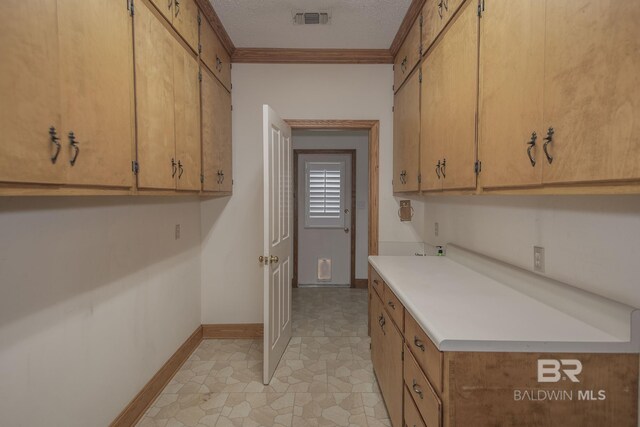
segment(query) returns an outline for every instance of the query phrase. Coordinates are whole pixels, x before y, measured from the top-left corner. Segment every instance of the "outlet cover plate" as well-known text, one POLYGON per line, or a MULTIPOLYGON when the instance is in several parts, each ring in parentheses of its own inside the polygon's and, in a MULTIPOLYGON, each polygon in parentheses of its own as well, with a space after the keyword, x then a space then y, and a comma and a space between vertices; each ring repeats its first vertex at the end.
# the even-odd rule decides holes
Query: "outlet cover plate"
POLYGON ((534 271, 540 273, 545 273, 545 254, 544 247, 536 246, 534 246, 534 271))

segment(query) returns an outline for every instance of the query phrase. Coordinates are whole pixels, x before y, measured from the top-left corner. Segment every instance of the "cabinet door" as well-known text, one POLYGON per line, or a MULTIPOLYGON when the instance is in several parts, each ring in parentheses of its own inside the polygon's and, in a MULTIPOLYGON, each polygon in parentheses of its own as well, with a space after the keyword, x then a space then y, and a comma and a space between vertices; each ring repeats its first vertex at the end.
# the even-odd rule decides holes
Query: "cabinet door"
POLYGON ((138 175, 138 184, 139 188, 162 189, 174 189, 176 184, 175 177, 176 169, 173 165, 176 161, 175 156, 174 99, 173 74, 173 51, 175 40, 147 6, 141 2, 137 7, 134 18, 135 38, 136 102, 137 114, 137 151, 140 168, 138 175))
POLYGON ((371 326, 371 353, 372 363, 380 389, 383 390, 383 383, 386 387, 386 379, 384 362, 385 358, 384 325, 388 316, 384 316, 384 311, 381 300, 375 292, 373 292, 370 302, 371 306, 371 316, 370 320, 371 326))
POLYGON ((177 176, 177 190, 199 190, 201 186, 200 180, 201 166, 200 112, 199 66, 197 61, 187 49, 183 47, 181 43, 175 40, 173 49, 174 57, 174 75, 175 129, 176 160, 178 164, 177 176))
POLYGON ((443 186, 445 190, 476 189, 476 175, 474 169, 476 158, 476 123, 478 76, 478 17, 474 2, 467 2, 451 24, 433 52, 441 58, 444 72, 438 76, 440 80, 436 83, 445 94, 439 107, 445 130, 444 160, 447 166, 441 169, 444 175, 443 186))
POLYGON ((160 12, 164 17, 166 19, 171 23, 173 21, 174 7, 174 0, 149 0, 160 12))
POLYGON ((202 93, 202 150, 203 154, 202 163, 204 178, 203 191, 230 191, 231 177, 231 104, 230 95, 218 80, 213 77, 207 70, 203 70, 202 93), (219 173, 225 173, 226 177, 224 181, 219 173))
POLYGON ((420 16, 415 21, 397 54, 394 63, 394 87, 395 91, 399 90, 402 84, 409 75, 421 58, 421 35, 420 16))
POLYGON ((607 182, 640 179, 640 24, 640 1, 572 0, 570 1, 546 1, 545 79, 544 92, 544 134, 550 126, 554 129, 552 142, 547 146, 552 163, 544 158, 543 183, 550 184, 592 182, 607 182))
POLYGON ((391 422, 392 426, 402 426, 403 414, 403 339, 401 334, 391 320, 388 314, 385 313, 386 322, 384 326, 384 332, 383 339, 385 350, 383 354, 384 358, 383 362, 385 382, 381 389, 391 422))
POLYGON ((544 22, 545 10, 544 2, 537 0, 523 0, 519 1, 499 0, 491 2, 491 8, 484 13, 481 24, 480 59, 479 157, 482 162, 481 185, 485 188, 516 187, 540 185, 542 180, 543 155, 542 150, 542 126, 544 71, 544 32, 540 30, 540 23, 544 22), (529 145, 528 141, 533 141, 534 145, 529 145), (536 132, 535 139, 531 137, 536 132))
POLYGON ((70 164, 67 179, 68 184, 91 185, 107 187, 130 187, 134 184, 131 168, 134 137, 133 100, 132 32, 131 19, 126 3, 97 0, 66 0, 58 2, 60 57, 60 74, 63 128, 64 132, 62 136, 63 152, 62 160, 70 164), (76 144, 71 145, 70 131, 74 134, 76 144))
POLYGON ((444 11, 442 5, 443 0, 426 0, 422 10, 423 23, 422 28, 422 38, 423 54, 427 52, 443 28, 445 23, 444 18, 444 11))
POLYGON ((421 116, 420 135, 420 169, 422 177, 421 191, 435 191, 442 190, 443 182, 440 166, 444 157, 444 142, 446 138, 446 127, 441 107, 444 102, 445 94, 440 82, 448 71, 444 67, 443 55, 437 49, 428 55, 422 65, 423 82, 421 86, 421 105, 420 112, 421 116))
POLYGON ((198 20, 199 10, 194 0, 174 0, 173 24, 178 33, 182 36, 190 47, 196 52, 198 52, 199 36, 199 25, 198 20))
POLYGON ((0 182, 42 183, 57 184, 64 182, 67 166, 60 153, 54 165, 51 159, 56 153, 56 145, 50 140, 49 127, 55 127, 61 145, 65 142, 61 128, 59 84, 58 29, 56 0, 3 0, 0 4, 0 78, 0 127, 3 141, 0 145, 0 182))
POLYGON ((394 121, 394 167, 393 186, 394 192, 419 191, 418 177, 419 173, 420 139, 420 70, 416 70, 401 89, 395 96, 394 121))
POLYGON ((203 19, 201 26, 202 59, 205 64, 223 84, 229 90, 231 90, 231 71, 230 58, 211 26, 206 19, 203 19))

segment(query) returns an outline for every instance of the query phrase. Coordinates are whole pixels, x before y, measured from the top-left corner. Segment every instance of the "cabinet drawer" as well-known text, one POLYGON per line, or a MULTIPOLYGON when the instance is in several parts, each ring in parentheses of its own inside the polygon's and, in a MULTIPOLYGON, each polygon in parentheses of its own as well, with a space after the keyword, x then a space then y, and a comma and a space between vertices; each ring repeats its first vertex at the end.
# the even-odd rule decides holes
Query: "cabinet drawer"
POLYGON ((407 312, 405 322, 405 336, 407 344, 420 367, 425 372, 431 383, 438 391, 442 391, 442 365, 443 361, 442 354, 433 343, 411 315, 407 312))
POLYGON ((402 304, 386 283, 384 289, 384 295, 383 302, 386 309, 390 316, 393 320, 400 331, 404 331, 404 307, 402 304))
POLYGON ((441 402, 436 393, 417 363, 415 359, 409 351, 405 348, 404 375, 404 380, 410 394, 427 426, 430 427, 440 427, 441 423, 441 402))
POLYGON ((411 396, 411 393, 406 386, 404 389, 404 411, 405 427, 426 427, 414 402, 411 396))
POLYGON ((419 61, 421 57, 421 34, 420 17, 418 17, 411 28, 405 40, 401 46, 394 60, 394 90, 398 91, 415 66, 419 61))
POLYGON ((375 289, 376 292, 380 299, 384 299, 384 282, 380 276, 377 272, 373 267, 370 267, 371 284, 371 288, 375 289))

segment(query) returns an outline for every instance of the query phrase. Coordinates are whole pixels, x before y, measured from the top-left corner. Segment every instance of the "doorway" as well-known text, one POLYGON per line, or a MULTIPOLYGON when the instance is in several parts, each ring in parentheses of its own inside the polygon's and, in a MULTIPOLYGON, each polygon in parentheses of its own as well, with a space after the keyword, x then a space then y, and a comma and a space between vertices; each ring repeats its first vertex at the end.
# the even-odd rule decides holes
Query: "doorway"
MULTIPOLYGON (((296 136, 294 132, 294 241, 294 286, 355 287, 356 281, 356 259, 357 183, 367 179, 366 171, 357 174, 357 149, 296 149, 296 136)), ((298 146, 311 145, 315 141, 322 140, 323 145, 327 145, 326 141, 342 142, 346 141, 347 145, 365 141, 365 149, 367 139, 356 132, 336 134, 325 133, 298 134, 298 146)), ((366 207, 366 200, 362 200, 362 209, 366 207)), ((367 182, 360 182, 361 187, 367 182)))

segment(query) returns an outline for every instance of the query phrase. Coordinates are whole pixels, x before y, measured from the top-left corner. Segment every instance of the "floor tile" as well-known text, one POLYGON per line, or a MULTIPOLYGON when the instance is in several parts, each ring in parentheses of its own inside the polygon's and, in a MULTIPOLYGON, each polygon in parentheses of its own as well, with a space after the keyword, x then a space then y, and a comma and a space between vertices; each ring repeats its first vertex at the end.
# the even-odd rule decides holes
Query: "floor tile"
POLYGON ((346 392, 350 393, 357 392, 373 392, 377 389, 375 384, 376 380, 373 371, 372 363, 369 361, 327 361, 328 392, 346 392))
POLYGON ((295 393, 230 393, 222 409, 215 427, 261 427, 265 426, 282 427, 288 427, 292 425, 293 409, 295 393))
POLYGON ((356 393, 296 393, 295 400, 293 426, 299 427, 306 426, 332 426, 359 427, 367 425, 366 416, 364 412, 364 407, 361 394, 356 393))
POLYGON ((352 360, 353 356, 348 337, 328 337, 302 337, 301 345, 300 358, 303 360, 352 360))
POLYGON ((173 426, 199 427, 206 426, 215 426, 224 404, 229 396, 226 394, 186 394, 182 395, 172 394, 164 394, 157 400, 137 426, 145 427, 160 426, 164 427, 173 426))

